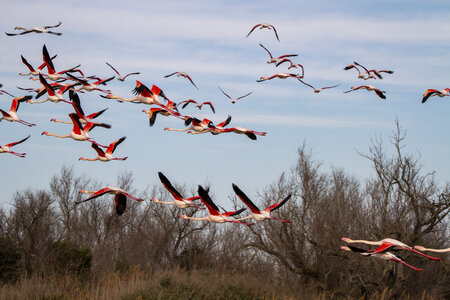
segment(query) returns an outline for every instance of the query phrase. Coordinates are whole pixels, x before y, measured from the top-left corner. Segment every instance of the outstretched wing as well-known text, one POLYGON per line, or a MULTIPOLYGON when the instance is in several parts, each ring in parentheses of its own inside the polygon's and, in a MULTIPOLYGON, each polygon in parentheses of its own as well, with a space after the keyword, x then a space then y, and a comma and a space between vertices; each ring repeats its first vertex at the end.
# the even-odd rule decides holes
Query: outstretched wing
POLYGON ((213 215, 219 216, 220 214, 219 209, 213 202, 210 197, 208 193, 203 187, 199 185, 198 189, 198 193, 202 202, 206 205, 208 209, 210 214, 213 215))
POLYGON ((158 172, 158 175, 161 181, 164 186, 172 195, 176 200, 182 201, 183 199, 182 195, 176 190, 168 179, 164 175, 162 172, 158 172))
POLYGON ((30 136, 29 134, 27 137, 21 140, 7 144, 8 145, 4 145, 7 147, 11 147, 15 145, 19 144, 27 140, 30 136))

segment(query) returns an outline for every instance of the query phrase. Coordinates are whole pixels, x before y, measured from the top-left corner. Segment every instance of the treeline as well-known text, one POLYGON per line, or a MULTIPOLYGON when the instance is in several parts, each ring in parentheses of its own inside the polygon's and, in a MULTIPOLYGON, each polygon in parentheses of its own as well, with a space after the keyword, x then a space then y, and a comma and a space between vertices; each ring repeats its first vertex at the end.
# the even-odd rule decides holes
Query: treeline
MULTIPOLYGON (((131 269, 150 270, 153 274, 179 270, 211 275, 227 273, 238 278, 250 278, 247 284, 259 282, 266 291, 268 286, 276 297, 294 297, 307 294, 324 295, 329 298, 380 294, 388 290, 391 298, 425 294, 442 299, 450 294, 448 257, 442 253, 440 262, 428 260, 409 251, 398 253, 405 261, 424 270, 422 274, 395 262, 380 260, 340 250, 342 236, 375 241, 390 237, 411 245, 417 244, 432 248, 448 247, 448 216, 450 204, 450 182, 443 185, 436 181, 435 174, 424 170, 417 155, 406 153, 404 147, 404 133, 397 122, 388 149, 381 140, 375 140, 363 156, 373 164, 373 177, 364 180, 348 175, 344 170, 335 168, 324 171, 305 145, 299 147, 296 164, 252 199, 261 207, 265 207, 291 194, 293 198, 273 214, 292 223, 267 220, 250 226, 189 221, 177 217, 180 213, 179 208, 153 203, 150 199, 154 197, 164 201, 171 201, 171 196, 158 181, 144 191, 134 191, 132 173, 124 173, 118 176, 116 186, 149 201, 141 202, 128 201, 127 211, 120 217, 115 214, 111 194, 77 206, 73 203, 87 197, 78 190, 103 188, 103 184, 91 178, 78 177, 71 167, 63 166, 59 175, 52 176, 48 189, 19 191, 14 195, 10 209, 0 210, 0 279, 4 285, 15 285, 30 277, 49 278, 62 274, 88 282, 117 271, 126 272, 131 269)), ((196 193, 196 187, 176 186, 188 198, 196 193)), ((202 214, 193 207, 182 212, 191 216, 202 214)), ((232 195, 236 207, 243 207, 241 200, 232 195)), ((239 281, 245 287, 246 282, 239 281)))

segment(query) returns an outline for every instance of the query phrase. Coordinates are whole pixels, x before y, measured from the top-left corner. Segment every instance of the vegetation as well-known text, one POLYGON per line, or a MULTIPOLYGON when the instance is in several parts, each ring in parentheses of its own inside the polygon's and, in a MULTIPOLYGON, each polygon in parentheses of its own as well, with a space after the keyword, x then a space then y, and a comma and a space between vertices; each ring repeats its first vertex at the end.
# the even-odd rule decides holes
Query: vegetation
MULTIPOLYGON (((403 132, 397 122, 391 141, 392 151, 388 151, 381 139, 375 139, 367 153, 361 154, 373 164, 374 175, 365 181, 350 176, 340 169, 323 170, 305 145, 299 147, 297 163, 254 199, 259 207, 268 206, 292 193, 292 198, 274 214, 293 223, 269 220, 249 226, 188 221, 176 217, 179 213, 177 208, 153 203, 149 201, 128 203, 126 212, 118 218, 110 201, 92 201, 79 205, 73 204, 83 198, 78 190, 101 188, 100 184, 93 179, 77 177, 71 167, 63 167, 60 174, 51 179, 49 189, 36 191, 25 190, 15 194, 10 211, 0 210, 0 299, 275 299, 349 299, 353 298, 380 299, 410 298, 435 299, 445 298, 450 294, 448 257, 442 252, 440 262, 431 261, 412 253, 401 252, 401 256, 409 263, 424 269, 422 274, 397 263, 370 258, 339 250, 342 236, 376 241, 389 236, 411 245, 422 244, 432 248, 448 247, 448 216, 450 205, 450 182, 440 186, 433 172, 425 172, 417 155, 405 153, 403 132)), ((171 197, 159 182, 141 193, 134 191, 132 173, 122 173, 116 185, 147 200, 153 197, 168 201, 171 197)), ((195 193, 182 186, 176 187, 186 195, 195 193)), ((197 209, 189 207, 183 212, 192 216, 197 209)), ((237 207, 241 201, 234 198, 237 207)))

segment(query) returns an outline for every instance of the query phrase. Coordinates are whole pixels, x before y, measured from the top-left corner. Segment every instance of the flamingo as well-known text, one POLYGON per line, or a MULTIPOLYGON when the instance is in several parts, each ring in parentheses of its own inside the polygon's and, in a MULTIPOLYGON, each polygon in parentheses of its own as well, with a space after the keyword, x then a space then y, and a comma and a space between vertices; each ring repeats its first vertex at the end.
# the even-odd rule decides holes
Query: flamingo
POLYGON ((208 127, 210 120, 205 119, 201 121, 199 119, 195 118, 188 117, 185 123, 187 127, 183 129, 177 129, 168 127, 164 128, 164 130, 171 131, 175 131, 182 132, 187 131, 190 133, 193 133, 189 131, 199 132, 197 133, 209 131, 208 130, 210 129, 208 127), (191 124, 190 125, 190 126, 187 125, 191 124))
POLYGON ((97 152, 98 156, 94 158, 90 158, 80 157, 79 160, 91 161, 95 161, 98 160, 102 162, 108 162, 114 160, 125 160, 129 157, 120 158, 116 158, 112 156, 113 153, 119 144, 121 144, 126 138, 125 136, 115 141, 109 145, 106 151, 103 151, 100 147, 93 143, 91 145, 93 149, 97 152))
POLYGON ((127 77, 131 75, 136 75, 140 74, 140 72, 136 72, 128 73, 127 75, 123 76, 121 76, 119 72, 110 64, 107 61, 106 63, 109 67, 113 69, 113 70, 118 76, 117 80, 122 81, 124 81, 126 78, 127 77))
POLYGON ((273 57, 270 51, 260 43, 259 45, 268 52, 269 56, 270 56, 270 60, 266 62, 268 63, 267 64, 277 63, 278 62, 282 59, 286 58, 287 57, 292 57, 299 56, 296 54, 288 54, 277 57, 278 58, 273 57))
POLYGON ((63 138, 71 138, 77 141, 88 141, 101 147, 106 148, 106 146, 101 145, 92 140, 92 139, 89 135, 89 131, 95 127, 98 126, 102 127, 107 128, 106 124, 95 124, 91 122, 88 123, 83 127, 80 121, 78 116, 74 113, 72 113, 68 115, 72 120, 73 124, 73 128, 71 132, 69 134, 65 135, 61 135, 53 134, 49 132, 45 131, 41 133, 41 135, 54 136, 54 137, 63 138))
POLYGON ((83 86, 76 91, 84 90, 88 92, 90 92, 94 90, 98 90, 105 93, 109 93, 112 91, 98 88, 98 85, 101 84, 105 85, 106 83, 107 82, 112 80, 116 77, 114 76, 106 79, 96 78, 98 80, 90 84, 87 80, 81 79, 80 79, 70 74, 67 74, 70 78, 76 81, 83 86))
POLYGON ((266 23, 261 23, 256 25, 250 30, 251 31, 247 34, 246 39, 254 30, 255 29, 259 27, 259 29, 263 29, 265 28, 271 30, 272 28, 279 43, 279 37, 275 28, 273 25, 266 23))
POLYGON ((209 215, 204 217, 191 217, 181 214, 179 216, 180 218, 200 221, 205 220, 214 223, 222 223, 231 222, 239 224, 249 225, 254 225, 254 223, 247 223, 234 220, 229 217, 234 216, 239 214, 245 210, 245 208, 239 209, 241 210, 236 211, 221 213, 219 212, 219 208, 214 204, 210 197, 208 193, 203 187, 199 185, 198 189, 198 193, 202 202, 205 204, 209 211, 209 215))
POLYGON ((21 143, 27 140, 30 136, 29 134, 27 137, 21 140, 4 145, 1 145, 0 148, 0 153, 9 153, 17 156, 20 157, 24 158, 26 154, 27 153, 18 153, 10 150, 11 147, 21 143))
POLYGON ((42 26, 34 27, 29 29, 21 27, 16 26, 14 29, 15 30, 24 30, 20 33, 7 33, 5 32, 6 35, 11 36, 27 34, 33 32, 41 34, 42 33, 46 33, 60 36, 62 33, 50 31, 49 28, 54 28, 59 27, 62 23, 60 20, 57 25, 49 26, 42 26))
POLYGON ((349 70, 353 68, 357 70, 358 72, 358 78, 361 79, 365 79, 366 73, 362 72, 361 71, 357 66, 358 65, 355 61, 354 64, 349 65, 345 67, 344 66, 344 70, 349 70))
POLYGON ((300 79, 298 79, 300 82, 307 86, 311 87, 314 91, 314 93, 318 93, 325 89, 335 88, 336 87, 340 85, 341 84, 339 84, 332 86, 324 87, 320 88, 316 88, 310 84, 309 84, 305 82, 300 79))
MULTIPOLYGON (((84 112, 81 106, 80 100, 78 94, 71 90, 69 90, 69 96, 71 100, 72 105, 78 117, 81 124, 86 124, 90 122, 94 124, 103 124, 103 127, 110 128, 111 128, 111 125, 103 123, 93 122, 92 121, 93 119, 98 117, 99 116, 104 112, 108 109, 107 108, 89 115, 85 116, 84 112)), ((49 121, 56 122, 67 124, 72 124, 72 122, 70 121, 62 121, 53 118, 49 121)))
POLYGON ((231 128, 227 128, 221 129, 219 128, 215 130, 213 130, 217 133, 233 132, 239 134, 244 134, 249 138, 253 140, 255 140, 257 139, 256 135, 264 136, 268 133, 264 132, 260 132, 252 130, 242 127, 233 127, 231 128))
POLYGON ((232 104, 236 103, 239 99, 246 97, 253 93, 253 91, 246 94, 237 98, 233 98, 223 91, 220 87, 219 85, 219 88, 225 96, 229 98, 232 104))
POLYGON ((428 251, 440 253, 450 252, 450 248, 442 249, 438 249, 426 248, 422 246, 416 245, 413 247, 415 250, 422 251, 428 251))
POLYGON ((56 72, 51 58, 46 47, 44 44, 43 49, 43 59, 47 67, 48 73, 45 78, 47 78, 54 81, 61 79, 67 79, 60 76, 69 72, 75 72, 75 71, 79 72, 83 75, 78 68, 81 65, 78 65, 69 69, 58 72, 56 72))
POLYGON ((211 102, 207 102, 199 103, 197 101, 190 99, 188 100, 186 100, 179 103, 178 105, 182 105, 180 104, 184 103, 182 107, 184 109, 187 105, 191 103, 195 103, 198 109, 201 109, 203 105, 209 105, 214 114, 215 112, 215 110, 213 104, 211 102))
POLYGON ((206 126, 206 130, 204 131, 188 131, 189 134, 202 134, 208 132, 209 132, 214 135, 216 135, 224 132, 220 130, 224 129, 222 128, 229 124, 232 118, 230 115, 229 115, 226 120, 222 122, 215 126, 212 122, 207 119, 204 119, 202 122, 202 127, 205 128, 204 125, 207 124, 206 126))
MULTIPOLYGON (((62 86, 57 93, 55 91, 53 86, 48 83, 42 75, 43 74, 39 74, 38 73, 41 84, 43 84, 44 88, 48 95, 44 100, 38 101, 29 100, 27 102, 32 104, 41 103, 48 101, 52 102, 57 103, 61 101, 69 104, 72 102, 63 99, 63 93, 67 90, 68 90, 74 86, 74 84, 62 85, 62 86)), ((37 94, 39 95, 36 95, 36 99, 40 97, 44 91, 43 89, 42 91, 37 94)))
POLYGON ((374 91, 380 98, 385 99, 386 99, 386 96, 384 95, 385 91, 382 91, 378 89, 373 86, 369 85, 361 85, 363 86, 355 87, 351 87, 351 90, 346 91, 343 93, 346 93, 360 89, 366 89, 368 91, 374 91))
POLYGON ((444 97, 445 96, 450 96, 450 88, 446 88, 442 90, 430 89, 428 89, 423 96, 422 103, 425 103, 429 97, 434 96, 444 97))
POLYGON ((285 204, 291 197, 291 195, 289 195, 284 199, 268 207, 261 212, 258 208, 238 186, 233 183, 232 185, 233 189, 238 197, 248 206, 252 213, 245 217, 236 220, 239 221, 251 218, 258 222, 267 219, 274 219, 283 222, 292 223, 291 221, 279 219, 270 215, 271 212, 279 208, 285 204))
POLYGON ((298 78, 303 78, 303 76, 299 74, 285 73, 278 73, 268 77, 260 77, 260 79, 255 81, 260 82, 273 79, 274 78, 278 78, 282 79, 291 78, 289 77, 300 79, 298 78))
POLYGON ((341 240, 348 243, 362 243, 372 245, 376 245, 380 247, 376 249, 372 252, 375 253, 381 253, 389 250, 390 249, 400 249, 412 251, 425 257, 434 260, 440 260, 440 258, 432 257, 422 253, 407 245, 397 240, 389 238, 386 238, 382 240, 378 241, 357 240, 353 240, 349 238, 343 237, 341 240))
POLYGON ((160 114, 164 116, 167 116, 172 115, 171 109, 172 110, 177 109, 176 105, 177 104, 173 102, 169 100, 168 100, 166 106, 165 104, 165 108, 152 108, 148 110, 143 109, 142 112, 143 112, 149 115, 149 126, 153 126, 156 120, 157 115, 160 114))
POLYGON ((376 79, 377 76, 379 79, 383 79, 383 78, 380 73, 384 72, 389 74, 393 74, 394 72, 390 70, 380 70, 378 71, 374 69, 370 70, 369 70, 362 65, 356 62, 354 62, 354 64, 361 67, 366 71, 364 74, 368 76, 363 78, 365 80, 372 79, 376 79), (376 77, 374 76, 375 74, 376 76, 376 77), (371 74, 372 73, 374 74, 371 74))
POLYGON ((25 102, 33 98, 29 95, 26 96, 20 96, 13 99, 12 102, 9 112, 3 111, 5 110, 0 109, 1 114, 2 112, 2 118, 1 116, 0 121, 4 119, 5 120, 11 122, 18 122, 29 127, 35 126, 37 124, 33 124, 22 120, 18 117, 16 113, 17 113, 19 106, 20 103, 25 102))
POLYGON ((143 199, 137 198, 131 195, 122 189, 112 186, 108 186, 104 188, 97 191, 80 190, 80 193, 84 193, 86 194, 90 193, 92 194, 89 198, 79 201, 75 202, 76 205, 96 198, 106 194, 112 194, 116 196, 114 198, 116 210, 117 215, 120 216, 124 213, 125 209, 126 209, 127 197, 134 200, 140 202, 145 200, 143 199))
POLYGON ((170 193, 173 196, 174 200, 172 201, 167 202, 165 201, 161 201, 155 198, 150 199, 155 203, 159 203, 167 205, 173 205, 179 208, 184 209, 188 207, 197 207, 200 205, 198 204, 193 204, 192 201, 200 199, 200 196, 196 196, 189 198, 183 198, 179 191, 174 188, 174 187, 164 174, 162 172, 158 172, 158 175, 161 181, 164 186, 170 193))
POLYGON ((153 84, 151 90, 141 82, 136 80, 136 86, 132 92, 137 96, 129 99, 110 94, 105 95, 99 95, 106 99, 115 99, 119 102, 123 102, 123 101, 135 103, 154 104, 160 105, 159 96, 160 96, 168 100, 168 99, 160 88, 153 84))
POLYGON ((183 77, 187 78, 198 90, 198 88, 193 81, 189 75, 183 72, 174 72, 168 75, 167 75, 163 77, 166 78, 176 74, 178 78, 179 77, 183 77))
MULTIPOLYGON (((21 55, 22 62, 26 65, 30 72, 28 73, 19 73, 19 75, 23 76, 34 75, 32 76, 37 76, 46 65, 46 63, 45 62, 40 65, 37 69, 34 69, 31 64, 29 64, 27 60, 21 55)), ((55 56, 51 57, 51 61, 52 60, 58 55, 53 55, 55 56)))
POLYGON ((341 250, 350 251, 354 252, 359 253, 364 256, 372 256, 381 259, 387 260, 391 260, 397 262, 399 262, 417 271, 418 271, 422 272, 423 270, 412 266, 403 261, 401 258, 395 255, 390 252, 382 252, 374 253, 374 252, 370 250, 366 250, 349 245, 347 246, 341 246, 340 248, 341 250))
POLYGON ((286 62, 288 62, 290 63, 290 67, 289 65, 288 70, 290 70, 292 68, 296 68, 300 67, 302 71, 302 79, 304 76, 304 67, 300 64, 296 64, 289 59, 285 58, 277 62, 275 66, 277 67, 282 64, 286 62))

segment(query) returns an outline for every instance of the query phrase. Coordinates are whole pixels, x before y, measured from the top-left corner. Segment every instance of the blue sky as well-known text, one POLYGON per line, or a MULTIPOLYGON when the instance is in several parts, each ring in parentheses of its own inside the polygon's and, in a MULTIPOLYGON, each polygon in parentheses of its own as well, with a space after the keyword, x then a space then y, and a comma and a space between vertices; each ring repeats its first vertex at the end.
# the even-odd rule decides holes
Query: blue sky
MULTIPOLYGON (((25 95, 15 87, 40 87, 39 83, 16 74, 27 71, 20 58, 22 54, 34 67, 42 62, 42 46, 46 45, 51 55, 58 54, 54 62, 57 71, 80 64, 85 75, 95 75, 105 78, 115 74, 104 62, 109 62, 122 73, 140 71, 140 75, 127 78, 126 82, 112 81, 107 85, 115 95, 131 98, 136 79, 149 86, 156 84, 175 102, 191 99, 214 102, 216 114, 189 106, 181 113, 220 122, 229 115, 233 117, 230 126, 240 126, 268 133, 256 141, 237 134, 199 135, 163 131, 165 127, 184 128, 181 120, 159 117, 153 127, 148 127, 148 116, 141 112, 147 105, 114 102, 100 98, 98 91, 79 95, 86 114, 109 107, 100 119, 112 125, 112 129, 95 128, 90 135, 100 143, 107 144, 123 136, 128 138, 116 150, 116 157, 128 156, 128 161, 103 163, 78 161, 79 156, 94 157, 95 153, 88 143, 39 135, 43 130, 66 135, 72 126, 50 122, 50 118, 67 119, 72 107, 63 103, 21 104, 19 114, 24 120, 38 124, 33 128, 4 121, 0 123, 0 144, 6 144, 31 134, 31 139, 12 150, 28 153, 25 159, 5 154, 1 154, 2 186, 0 197, 2 206, 8 207, 14 192, 26 188, 47 188, 51 176, 58 173, 63 165, 74 166, 76 174, 89 176, 106 185, 114 185, 118 174, 123 171, 133 171, 136 189, 141 190, 159 181, 157 172, 162 171, 173 183, 191 185, 210 183, 215 201, 230 209, 231 184, 235 183, 252 196, 294 165, 298 148, 304 141, 312 149, 315 159, 323 162, 323 168, 340 168, 360 178, 372 176, 371 164, 356 153, 367 151, 373 137, 382 136, 387 143, 397 117, 407 133, 407 151, 421 154, 425 170, 436 172, 442 185, 450 177, 449 98, 431 98, 421 105, 422 94, 429 88, 442 89, 449 87, 450 69, 450 6, 447 1, 257 1, 242 1, 232 4, 228 1, 98 1, 94 3, 34 1, 15 1, 7 3, 0 13, 0 27, 5 32, 12 32, 15 26, 29 27, 62 23, 55 31, 63 32, 62 36, 30 34, 14 37, 0 36, 0 80, 5 90, 16 95, 25 95), (314 94, 311 89, 294 80, 274 80, 257 83, 259 77, 287 71, 287 66, 267 65, 268 56, 258 43, 267 47, 274 56, 297 52, 296 61, 305 67, 305 81, 317 87, 340 84, 337 88, 314 94), (383 80, 361 81, 354 70, 344 71, 343 67, 354 61, 372 68, 395 70, 394 74, 384 76, 383 80), (381 100, 373 92, 359 91, 343 94, 349 87, 370 84, 386 91, 387 100, 381 100), (249 37, 244 38, 254 25, 265 21, 277 27, 280 43, 269 30, 255 30, 249 37), (187 72, 199 88, 195 89, 186 79, 163 76, 176 71, 187 72), (255 91, 234 105, 219 91, 218 86, 234 97, 255 91)), ((0 108, 9 110, 11 99, 7 95, 0 95, 0 108)))

